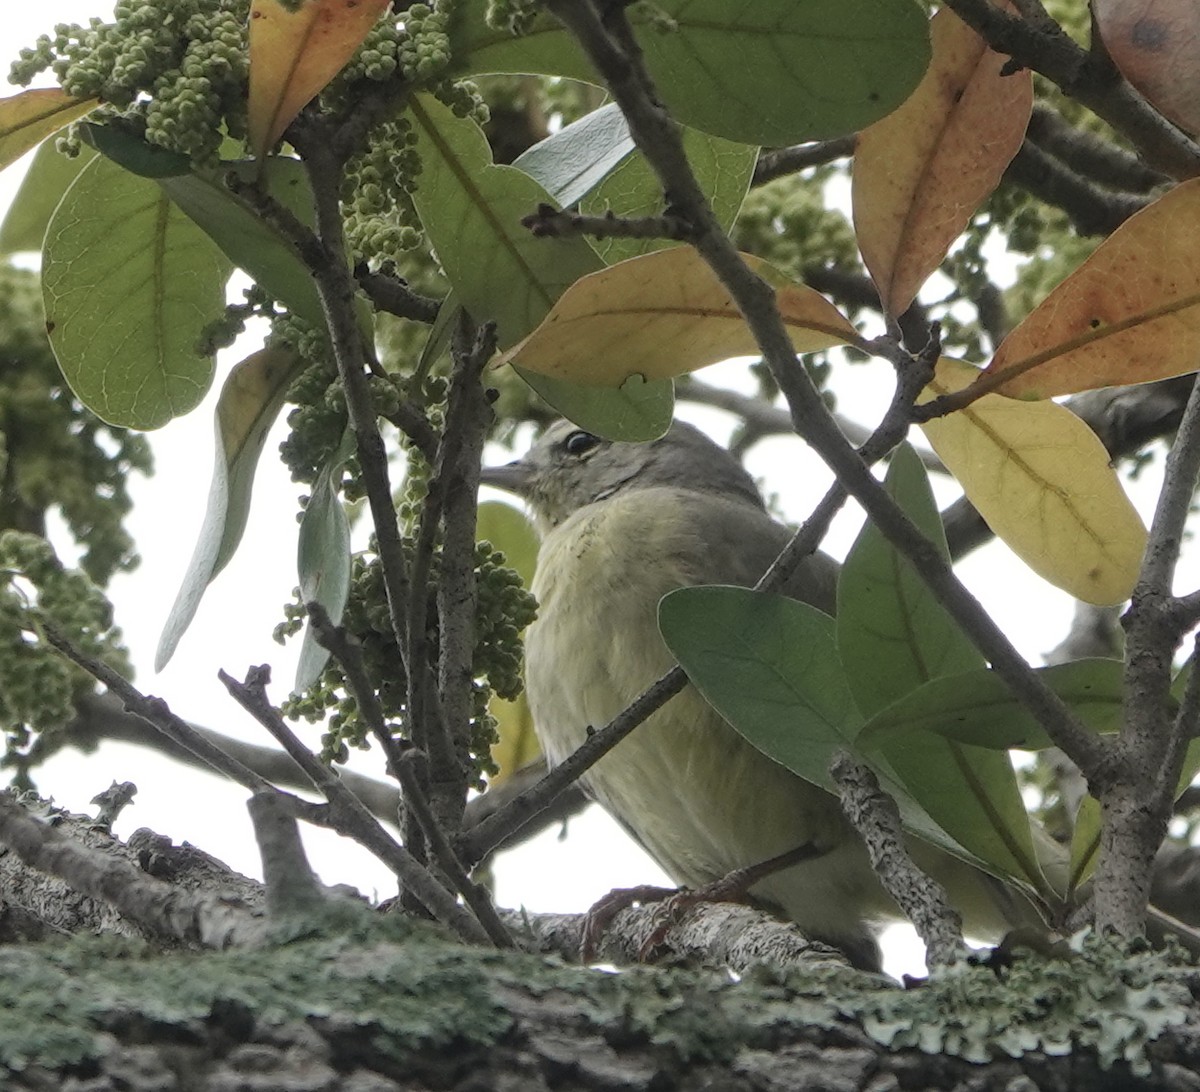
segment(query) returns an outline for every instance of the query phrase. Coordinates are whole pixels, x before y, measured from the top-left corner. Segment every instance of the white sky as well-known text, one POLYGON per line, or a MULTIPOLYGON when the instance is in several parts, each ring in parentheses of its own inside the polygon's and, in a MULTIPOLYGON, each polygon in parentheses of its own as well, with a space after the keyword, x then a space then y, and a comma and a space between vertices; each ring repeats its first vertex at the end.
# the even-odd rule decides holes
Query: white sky
MULTIPOLYGON (((152 667, 158 636, 191 553, 205 508, 212 457, 212 407, 224 373, 251 348, 222 356, 211 396, 198 410, 153 435, 158 474, 134 484, 135 510, 128 522, 144 561, 138 570, 115 581, 111 592, 144 690, 164 697, 178 715, 232 735, 266 743, 265 733, 233 703, 215 677, 219 667, 240 678, 250 664, 272 664, 277 699, 285 695, 294 671, 295 644, 283 650, 269 637, 295 582, 296 488, 273 456, 278 438, 268 442, 259 471, 247 536, 235 559, 210 588, 172 663, 157 677, 152 667)), ((38 772, 39 788, 73 810, 90 810, 89 799, 113 780, 133 780, 140 786, 136 802, 119 820, 116 832, 125 837, 140 825, 198 845, 245 873, 260 874, 244 804, 246 791, 219 779, 158 761, 127 745, 107 744, 89 757, 67 751, 38 772)), ((667 881, 658 870, 606 817, 594 810, 572 822, 565 841, 554 830, 501 860, 496 869, 499 902, 536 910, 581 910, 615 886, 667 881)), ((994 543, 966 560, 959 572, 1033 663, 1065 634, 1072 610, 1069 599, 1015 563, 1005 547, 994 543)), ((801 520, 829 483, 829 474, 792 438, 761 443, 750 455, 750 470, 768 481, 789 517, 801 520)), ((85 0, 51 0, 40 5, 7 4, 0 27, 0 57, 9 58, 55 24, 111 14, 111 6, 85 0)), ((393 892, 388 872, 355 845, 318 830, 308 837, 314 864, 327 883, 348 883, 382 897, 393 892)), ((876 419, 890 395, 890 374, 885 368, 848 368, 841 406, 868 424, 876 419)), ((840 518, 827 548, 842 553, 855 535, 861 518, 851 510, 840 518)), ((1153 468, 1136 484, 1135 501, 1148 520, 1158 477, 1153 468)), ((732 422, 713 410, 685 414, 723 439, 732 422)), ((6 208, 26 166, 24 161, 0 175, 0 210, 6 208)), ((741 373, 735 365, 706 371, 708 381, 736 383, 741 373)), ((893 968, 913 969, 912 946, 897 952, 893 968)), ((943 503, 953 498, 954 488, 934 482, 943 503)), ((357 767, 375 773, 372 755, 357 767)))

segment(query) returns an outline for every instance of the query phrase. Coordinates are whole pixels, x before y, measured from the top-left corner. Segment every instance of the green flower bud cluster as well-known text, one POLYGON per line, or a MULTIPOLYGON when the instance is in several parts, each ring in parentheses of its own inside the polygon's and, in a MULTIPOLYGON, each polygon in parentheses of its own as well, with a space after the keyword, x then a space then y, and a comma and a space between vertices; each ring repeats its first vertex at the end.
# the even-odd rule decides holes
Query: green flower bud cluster
POLYGON ((428 86, 444 74, 450 63, 450 41, 448 30, 454 5, 450 0, 441 0, 434 8, 422 3, 413 3, 403 12, 405 35, 399 46, 398 61, 403 77, 411 83, 428 86))
MULTIPOLYGON (((274 319, 267 340, 268 346, 285 346, 298 354, 309 366, 292 382, 285 399, 296 406, 287 416, 290 433, 280 446, 281 458, 290 471, 293 481, 312 483, 340 444, 348 419, 344 393, 339 381, 331 350, 324 333, 291 313, 283 313, 274 319)), ((357 463, 352 459, 351 476, 357 480, 357 463)))
POLYGON ((352 251, 375 270, 404 251, 418 247, 422 240, 420 225, 410 194, 422 164, 416 150, 416 137, 407 118, 400 117, 383 123, 372 130, 366 147, 347 164, 342 194, 347 238, 352 251))
POLYGON ((506 31, 515 36, 520 36, 526 33, 534 20, 540 12, 541 6, 538 0, 488 0, 485 16, 487 24, 494 29, 506 31))
POLYGON ((26 84, 38 73, 50 67, 67 93, 82 97, 95 97, 144 126, 146 139, 205 165, 215 163, 223 127, 236 137, 245 130, 246 39, 249 0, 117 0, 112 23, 93 19, 87 27, 60 23, 52 35, 39 38, 34 48, 22 51, 9 76, 13 83, 26 84))
POLYGON ((138 562, 133 542, 122 524, 131 507, 127 483, 132 472, 150 473, 153 462, 145 436, 103 423, 77 401, 65 383, 46 337, 38 278, 33 272, 0 266, 0 361, 0 442, 5 462, 0 479, 0 528, 42 533, 50 509, 59 512, 83 552, 80 564, 90 578, 103 586, 115 572, 132 570, 138 562))
MULTIPOLYGON (((480 620, 473 657, 474 681, 469 745, 477 775, 488 771, 495 726, 486 706, 492 691, 513 698, 521 691, 522 629, 533 619, 537 607, 516 574, 505 566, 504 556, 487 543, 479 543, 475 552, 476 575, 480 620)), ((350 595, 342 624, 360 640, 367 673, 377 688, 384 714, 390 721, 404 722, 407 708, 407 682, 393 635, 383 584, 382 565, 371 551, 354 559, 350 595)), ((329 761, 344 761, 350 747, 364 747, 367 730, 347 689, 339 667, 331 662, 318 683, 305 694, 289 700, 283 708, 288 716, 313 722, 328 718, 322 741, 322 756, 329 761)), ((304 610, 297 602, 285 608, 286 621, 275 631, 278 640, 299 630, 304 610)), ((436 631, 437 557, 426 590, 431 630, 436 631)), ((406 565, 412 562, 413 538, 402 540, 406 565)), ((436 657, 436 637, 430 655, 436 657)))
POLYGON ((113 626, 110 602, 82 571, 65 569, 42 537, 9 530, 0 533, 0 724, 7 740, 2 764, 22 768, 33 736, 63 727, 74 717, 73 700, 92 686, 92 680, 46 643, 35 639, 42 619, 49 619, 86 654, 102 660, 124 674, 131 673, 126 651, 120 643, 120 631, 113 626))
POLYGON ((228 304, 222 316, 209 323, 201 332, 197 345, 197 354, 203 356, 213 356, 220 350, 231 346, 244 331, 248 319, 256 315, 271 319, 276 317, 272 299, 259 286, 253 285, 243 292, 245 302, 238 304, 228 304))

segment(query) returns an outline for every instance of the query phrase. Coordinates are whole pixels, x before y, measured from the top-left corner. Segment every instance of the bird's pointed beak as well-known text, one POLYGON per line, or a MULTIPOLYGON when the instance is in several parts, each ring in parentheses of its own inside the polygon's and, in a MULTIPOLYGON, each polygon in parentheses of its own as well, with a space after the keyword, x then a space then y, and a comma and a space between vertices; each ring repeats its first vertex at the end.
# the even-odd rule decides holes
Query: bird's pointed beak
POLYGON ((533 477, 531 468, 520 459, 503 465, 482 468, 480 474, 480 484, 487 485, 502 489, 521 497, 526 496, 533 477))

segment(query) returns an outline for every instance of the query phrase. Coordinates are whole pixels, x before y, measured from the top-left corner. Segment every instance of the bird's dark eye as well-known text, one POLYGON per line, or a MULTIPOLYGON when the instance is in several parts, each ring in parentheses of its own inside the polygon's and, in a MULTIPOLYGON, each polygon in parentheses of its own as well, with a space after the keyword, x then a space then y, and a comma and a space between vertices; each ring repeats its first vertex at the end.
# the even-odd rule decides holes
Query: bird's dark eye
POLYGON ((599 443, 599 438, 585 431, 579 430, 569 434, 563 442, 563 448, 566 453, 573 456, 580 456, 594 447, 599 443))

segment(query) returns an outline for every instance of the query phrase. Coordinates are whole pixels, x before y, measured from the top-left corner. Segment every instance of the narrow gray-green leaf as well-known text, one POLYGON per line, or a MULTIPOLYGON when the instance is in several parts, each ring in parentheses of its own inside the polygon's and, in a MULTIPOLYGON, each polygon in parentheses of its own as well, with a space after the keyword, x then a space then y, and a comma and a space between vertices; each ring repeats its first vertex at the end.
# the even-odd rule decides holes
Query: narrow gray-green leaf
POLYGON ((160 670, 169 662, 182 635, 190 624, 209 583, 232 557, 243 534, 249 512, 255 470, 268 433, 283 403, 287 390, 303 363, 293 352, 280 349, 262 349, 237 364, 227 377, 218 402, 215 418, 216 436, 214 467, 205 517, 190 563, 162 633, 156 655, 155 669, 160 670))
MULTIPOLYGON (((855 132, 895 109, 917 85, 928 63, 930 52, 927 20, 919 6, 906 0, 759 0, 733 4, 727 0, 661 0, 628 8, 637 38, 660 95, 676 120, 738 142, 779 146, 855 132)), ((572 36, 549 14, 538 16, 521 38, 486 25, 487 0, 463 0, 455 12, 453 54, 461 74, 492 72, 537 73, 600 82, 572 36)))
POLYGON ((665 434, 672 421, 674 408, 674 384, 670 379, 644 380, 636 376, 629 378, 619 389, 572 384, 557 378, 529 371, 514 365, 514 370, 546 403, 587 432, 612 440, 638 442, 654 440, 665 434))
MULTIPOLYGON (((1017 749, 1040 750, 1054 745, 1045 732, 995 673, 985 669, 935 679, 891 704, 870 719, 858 737, 860 747, 877 750, 892 734, 903 737, 907 732, 928 731, 959 742, 997 750, 1017 749)), ((1114 732, 1122 725, 1122 662, 1110 659, 1083 659, 1037 670, 1045 683, 1066 702, 1082 721, 1097 732, 1114 732)))
POLYGON ((608 174, 636 150, 623 115, 615 104, 609 104, 593 111, 527 149, 511 165, 532 176, 563 207, 575 205, 603 181, 608 174))
POLYGON ((0 254, 41 250, 47 226, 56 207, 71 184, 96 153, 90 148, 83 148, 78 156, 71 158, 58 152, 55 140, 47 139, 39 147, 23 180, 0 226, 0 254))
POLYGON ((224 311, 224 286, 231 268, 214 243, 172 204, 156 183, 135 176, 100 156, 83 168, 58 205, 48 227, 43 250, 43 292, 48 334, 64 376, 82 402, 109 423, 140 429, 157 428, 197 406, 211 383, 214 362, 197 351, 202 331, 224 311))
MULTIPOLYGON (((300 525, 298 544, 298 570, 301 600, 306 604, 315 601, 325 609, 334 625, 340 624, 349 594, 351 571, 350 526, 340 495, 342 468, 355 449, 354 433, 348 427, 339 447, 318 474, 300 525)), ((306 690, 317 681, 329 658, 329 652, 315 640, 310 620, 306 625, 298 662, 293 692, 298 693, 306 690)))
MULTIPOLYGON (((722 227, 727 230, 732 226, 746 196, 758 157, 758 146, 734 142, 686 126, 682 132, 684 148, 696 179, 707 196, 722 227)), ((580 201, 580 212, 592 215, 612 214, 619 217, 632 218, 660 215, 665 207, 660 180, 638 150, 622 162, 580 201)), ((607 265, 659 249, 683 244, 663 238, 642 239, 613 237, 594 240, 593 244, 607 265)))
MULTIPOLYGON (((847 557, 839 576, 837 619, 839 648, 858 706, 868 717, 933 678, 985 668, 985 661, 906 560, 871 522, 865 523, 847 557)), ((894 451, 885 481, 885 488, 918 528, 933 542, 944 558, 949 558, 941 519, 920 459, 907 443, 894 451)))
POLYGON ((478 322, 496 321, 498 345, 506 349, 534 329, 563 291, 581 277, 602 267, 597 255, 583 239, 537 239, 520 222, 540 204, 552 204, 552 198, 538 183, 517 168, 494 165, 484 133, 473 121, 456 117, 451 110, 430 95, 414 95, 408 113, 417 134, 417 148, 422 165, 414 200, 419 216, 446 275, 462 303, 478 322))

